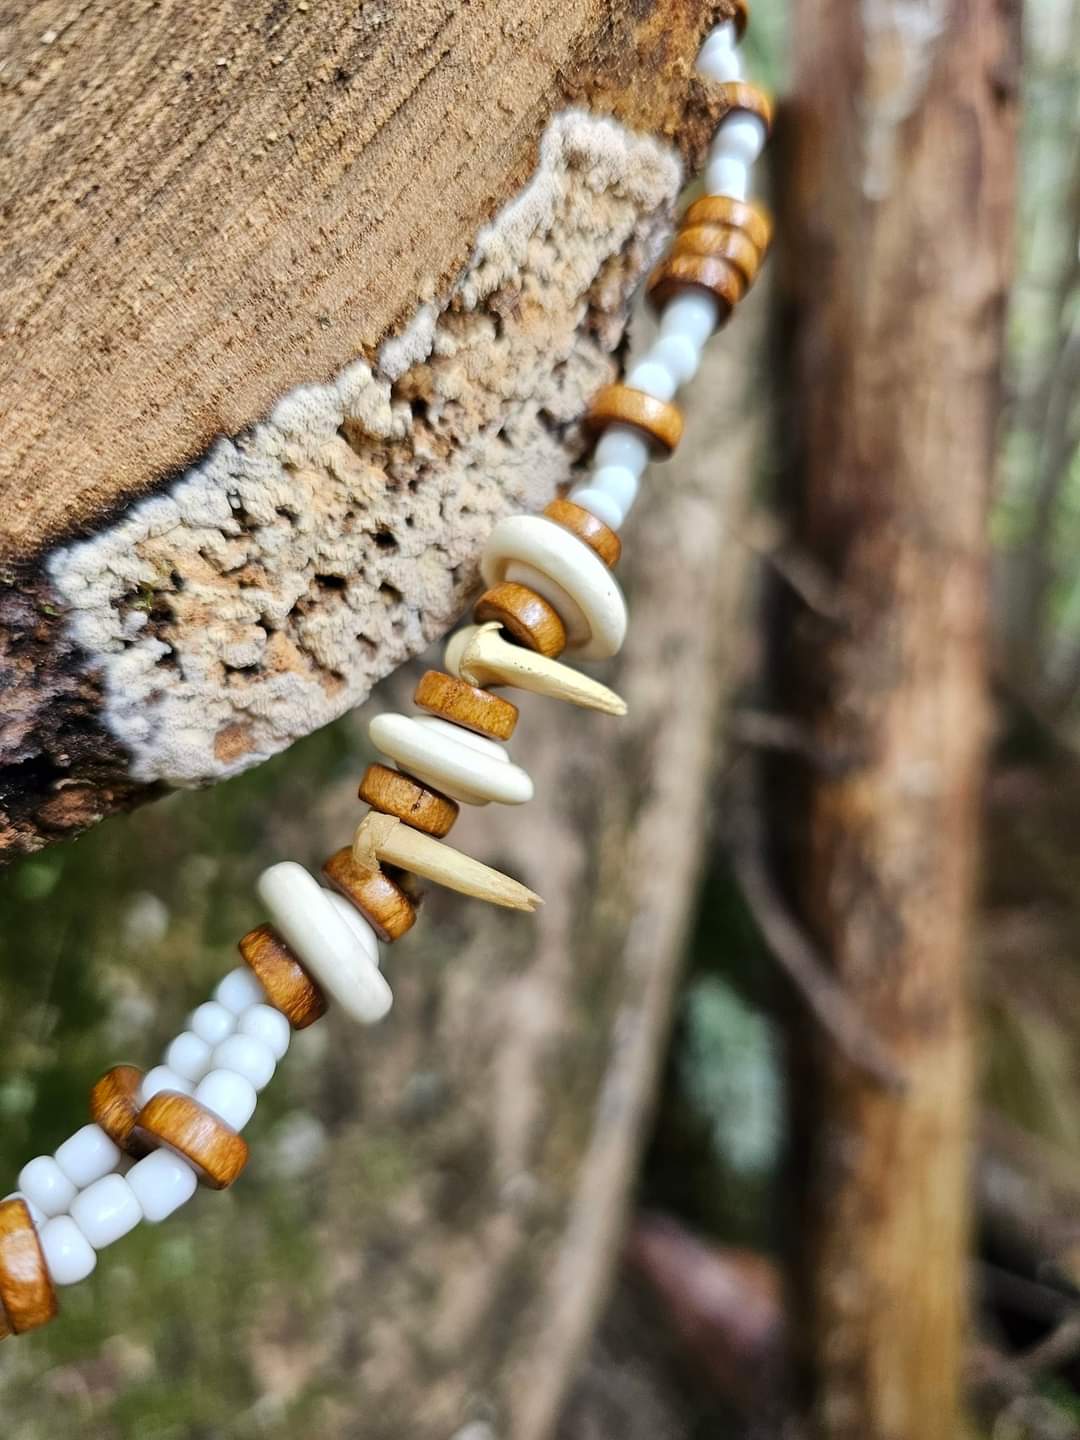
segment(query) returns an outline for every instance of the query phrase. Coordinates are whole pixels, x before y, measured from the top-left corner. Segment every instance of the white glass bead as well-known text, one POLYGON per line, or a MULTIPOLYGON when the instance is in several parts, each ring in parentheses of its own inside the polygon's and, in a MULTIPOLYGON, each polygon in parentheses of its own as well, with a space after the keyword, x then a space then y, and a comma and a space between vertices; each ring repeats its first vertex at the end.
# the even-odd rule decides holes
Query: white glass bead
POLYGON ((38 1229, 46 1222, 48 1218, 38 1205, 26 1195, 19 1191, 15 1191, 2 1198, 5 1200, 11 1200, 15 1199, 22 1200, 26 1206, 33 1224, 38 1229))
POLYGON ((627 377, 626 383, 629 387, 643 392, 661 401, 670 401, 677 390, 678 378, 653 346, 636 362, 627 377))
POLYGON ((77 1188, 51 1156, 40 1156, 33 1159, 24 1166, 17 1177, 17 1189, 29 1200, 33 1202, 46 1217, 52 1217, 62 1214, 68 1210, 77 1193, 77 1188))
POLYGON ((702 347, 696 344, 687 334, 662 334, 655 340, 652 350, 674 376, 679 386, 688 383, 695 375, 701 362, 702 347))
POLYGON ((257 891, 283 938, 348 1016, 367 1024, 383 1019, 393 1002, 390 988, 369 954, 316 881, 301 865, 286 861, 270 867, 258 877, 257 891))
POLYGON ((83 1188, 106 1175, 117 1167, 122 1153, 101 1127, 95 1124, 88 1124, 80 1129, 57 1149, 54 1155, 57 1164, 76 1188, 83 1188))
POLYGON ((604 465, 595 469, 590 479, 590 487, 609 495, 621 508, 625 517, 635 500, 641 483, 629 468, 619 465, 604 465))
POLYGON ((181 1158, 165 1148, 155 1151, 139 1161, 127 1172, 126 1181, 133 1191, 143 1216, 150 1223, 160 1223, 187 1202, 195 1192, 198 1182, 194 1170, 181 1158))
POLYGON ((245 965, 229 972, 219 984, 214 993, 214 999, 226 1009, 237 1015, 253 1004, 265 1003, 266 995, 260 983, 250 968, 245 965))
POLYGON ((233 1034, 213 1051, 213 1068, 232 1070, 249 1080, 258 1092, 262 1090, 274 1074, 276 1063, 273 1052, 264 1041, 248 1035, 233 1034))
POLYGON ((625 513, 622 507, 609 495, 591 485, 586 485, 582 489, 572 491, 570 497, 573 503, 588 511, 614 530, 619 530, 625 519, 625 513))
POLYGON ((647 467, 649 458, 649 449, 647 441, 638 430, 628 426, 615 424, 606 428, 594 451, 593 465, 597 469, 610 465, 618 465, 631 470, 639 479, 647 467))
POLYGON ((220 1043, 235 1031, 237 1022, 236 1014, 217 1001, 208 1001, 197 1007, 188 1018, 187 1027, 211 1047, 220 1043))
POLYGON ((664 307, 660 320, 660 335, 662 339, 670 336, 685 337, 700 351, 716 328, 719 317, 718 305, 714 297, 705 291, 688 290, 678 294, 664 307))
POLYGON ((760 117, 745 110, 736 110, 727 116, 720 125, 709 147, 708 160, 709 164, 725 159, 739 162, 748 167, 758 159, 766 143, 767 131, 765 124, 760 117))
POLYGON ((257 1096, 254 1086, 243 1076, 232 1070, 214 1069, 204 1078, 196 1089, 194 1099, 237 1131, 242 1130, 250 1120, 256 1108, 257 1096))
POLYGON ((76 1284, 88 1277, 96 1267, 97 1259, 96 1252, 70 1215, 62 1215, 47 1221, 40 1231, 39 1238, 47 1268, 54 1285, 61 1286, 76 1284))
POLYGON ((160 1065, 151 1069, 143 1078, 140 1088, 140 1097, 142 1104, 146 1104, 154 1095, 163 1091, 172 1091, 188 1095, 193 1094, 194 1084, 178 1074, 166 1065, 160 1065))
POLYGON ((741 80, 743 73, 741 59, 736 48, 736 38, 733 25, 729 22, 711 33, 704 43, 698 55, 695 67, 699 73, 714 81, 729 82, 741 80))
POLYGON ((704 186, 706 194, 724 196, 745 201, 749 194, 749 167, 741 161, 723 157, 710 161, 706 168, 704 186))
POLYGON ((210 1067, 211 1047, 192 1031, 184 1031, 170 1043, 164 1057, 165 1065, 190 1082, 197 1083, 207 1072, 210 1067))
POLYGON ((240 1034, 260 1040, 270 1049, 276 1061, 280 1061, 288 1051, 291 1035, 291 1026, 287 1018, 278 1010, 268 1005, 263 1004, 250 1007, 239 1017, 238 1030, 240 1034))
POLYGON ((103 1178, 81 1192, 72 1203, 70 1213, 79 1229, 95 1250, 100 1251, 134 1229, 143 1216, 136 1196, 126 1178, 115 1173, 103 1178))
POLYGON ((382 966, 378 937, 369 923, 353 904, 342 895, 323 886, 323 893, 364 949, 376 967, 382 966))

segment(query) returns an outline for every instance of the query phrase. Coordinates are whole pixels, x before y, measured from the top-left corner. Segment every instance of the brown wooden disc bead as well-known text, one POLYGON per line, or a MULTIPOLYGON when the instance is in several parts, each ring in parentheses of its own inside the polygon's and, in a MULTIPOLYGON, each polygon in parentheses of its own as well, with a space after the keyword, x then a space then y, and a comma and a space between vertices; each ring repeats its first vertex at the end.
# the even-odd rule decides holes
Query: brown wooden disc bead
POLYGON ((0 1312, 8 1333, 20 1334, 39 1328, 54 1318, 58 1312, 56 1294, 29 1210, 24 1200, 13 1197, 0 1202, 0 1312))
POLYGON ((639 430, 649 439, 655 458, 667 458, 674 450, 682 436, 683 418, 680 409, 671 401, 662 401, 621 382, 603 387, 594 398, 585 419, 585 427, 590 433, 598 434, 612 424, 624 424, 639 430))
POLYGON ((722 103, 726 104, 726 114, 741 112, 749 113, 756 116, 763 122, 767 133, 771 131, 773 120, 773 103, 771 98, 762 88, 745 81, 730 81, 720 83, 715 89, 722 103))
POLYGON ((285 1015, 293 1029, 300 1030, 309 1026, 324 1015, 328 1006, 323 992, 296 955, 272 925, 264 924, 244 935, 238 943, 240 953, 263 987, 269 1004, 285 1015))
POLYGON ((732 0, 734 11, 732 19, 735 27, 736 39, 741 40, 745 34, 749 17, 749 9, 748 0, 732 0))
POLYGON ((595 552, 609 568, 614 567, 621 555, 621 541, 617 533, 591 512, 567 499, 560 498, 553 501, 545 508, 544 515, 579 538, 595 552))
POLYGON ((360 783, 358 794, 371 808, 400 819, 409 826, 435 838, 442 838, 450 831, 460 811, 458 803, 401 772, 378 763, 370 764, 360 783))
POLYGON ((515 582, 505 581, 485 591, 474 606, 474 618, 479 623, 498 622, 515 641, 524 647, 549 658, 555 658, 564 651, 567 641, 565 626, 561 618, 548 601, 530 588, 515 582))
POLYGON ((517 706, 497 695, 444 672, 428 670, 417 685, 413 698, 416 705, 431 714, 491 739, 503 741, 511 737, 516 726, 519 713, 517 706))
POLYGON ((689 287, 708 291, 718 300, 720 308, 720 324, 724 323, 732 310, 745 293, 746 286, 741 273, 730 261, 722 258, 689 254, 669 254, 655 269, 647 285, 647 297, 654 308, 661 309, 681 291, 689 287))
POLYGON ((760 267, 762 253, 745 232, 732 226, 700 224, 682 227, 677 234, 671 251, 673 255, 688 254, 717 257, 727 260, 738 269, 747 288, 753 283, 760 267))
POLYGON ((204 1184, 213 1189, 224 1189, 233 1183, 246 1166, 249 1158, 249 1145, 231 1126, 190 1096, 178 1092, 160 1091, 143 1105, 136 1122, 136 1134, 151 1148, 164 1146, 187 1160, 204 1184))
POLYGON ((355 905, 383 941, 393 942, 407 932, 416 921, 416 906, 403 889, 384 869, 364 870, 354 860, 351 846, 345 846, 329 857, 322 868, 322 872, 331 885, 355 905))
POLYGON ((141 1105, 140 1090, 144 1071, 132 1065, 122 1064, 113 1067, 100 1077, 90 1091, 90 1116, 122 1151, 136 1159, 145 1157, 151 1151, 133 1133, 141 1105))
POLYGON ((689 206, 683 217, 682 226, 686 228, 702 225, 725 225, 743 231, 763 256, 772 238, 773 223, 768 211, 760 203, 742 200, 726 196, 701 196, 689 206))

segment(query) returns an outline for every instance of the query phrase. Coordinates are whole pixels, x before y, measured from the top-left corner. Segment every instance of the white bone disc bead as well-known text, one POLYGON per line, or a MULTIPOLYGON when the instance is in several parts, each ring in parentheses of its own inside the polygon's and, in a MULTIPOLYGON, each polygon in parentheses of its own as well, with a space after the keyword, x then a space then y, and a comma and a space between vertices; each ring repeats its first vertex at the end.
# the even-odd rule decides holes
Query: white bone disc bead
POLYGON ((265 1002, 267 998, 263 988, 251 969, 246 965, 237 968, 227 974, 214 991, 214 1000, 236 1016, 251 1005, 265 1002))
POLYGON ((658 351, 657 346, 653 345, 632 368, 626 379, 626 384, 659 400, 668 401, 672 399, 678 386, 678 377, 658 351))
POLYGON ((186 1026, 208 1045, 212 1047, 220 1043, 235 1031, 237 1023, 237 1015, 217 1001, 208 1001, 197 1007, 188 1018, 186 1026))
POLYGON ((740 160, 722 156, 710 161, 706 167, 704 187, 706 194, 723 196, 746 201, 749 195, 749 166, 740 160))
POLYGON ((149 1223, 156 1224, 166 1219, 190 1199, 196 1190, 198 1182, 195 1172, 182 1158, 165 1148, 161 1148, 137 1162, 126 1174, 126 1181, 134 1193, 143 1216, 149 1223))
POLYGON ((719 309, 716 299, 708 292, 701 290, 686 290, 675 295, 664 307, 660 320, 660 339, 674 337, 689 340, 700 352, 716 328, 719 318, 719 309))
POLYGON ((22 1200, 26 1206, 32 1222, 36 1228, 40 1229, 46 1222, 48 1218, 38 1205, 25 1194, 19 1191, 15 1191, 3 1197, 4 1201, 15 1199, 22 1200))
POLYGON ((758 159, 764 148, 767 137, 767 127, 760 117, 744 110, 733 111, 724 119, 711 142, 708 157, 708 164, 725 159, 739 162, 748 167, 758 159))
POLYGON ((276 1062, 281 1060, 288 1051, 291 1035, 291 1027, 285 1015, 268 1005, 263 1004, 250 1007, 239 1016, 238 1033, 258 1040, 268 1047, 276 1062))
POLYGON ((489 536, 481 558, 481 571, 486 584, 492 586, 517 576, 521 566, 538 573, 563 592, 584 619, 586 633, 575 632, 574 618, 555 605, 568 630, 568 647, 584 658, 606 658, 617 653, 625 637, 627 621, 626 603, 616 580, 599 556, 577 537, 545 517, 530 515, 513 515, 499 521, 489 536))
POLYGON ((233 1070, 214 1069, 202 1080, 195 1091, 194 1098, 203 1106, 239 1132, 247 1125, 255 1111, 257 1103, 257 1093, 250 1081, 233 1070))
POLYGON ((607 493, 591 484, 579 490, 572 491, 570 497, 573 503, 588 511, 613 529, 618 530, 624 522, 626 513, 621 505, 607 493))
POLYGON ((501 576, 504 580, 521 585, 538 593, 555 609, 565 627, 567 638, 567 649, 580 651, 591 634, 588 618, 582 609, 566 590, 543 571, 531 564, 518 560, 508 562, 501 576))
POLYGON ((195 1084, 206 1074, 210 1066, 211 1046, 192 1031, 184 1031, 170 1043, 164 1057, 164 1064, 185 1079, 195 1084))
POLYGON ((87 1241, 98 1251, 110 1245, 136 1227, 142 1218, 142 1212, 135 1194, 125 1177, 115 1173, 104 1177, 80 1193, 71 1204, 70 1215, 87 1241))
POLYGON ((282 937, 329 995, 352 1019, 371 1024, 383 1018, 392 1006, 392 993, 371 955, 321 887, 301 865, 287 861, 267 868, 258 879, 257 891, 282 937))
POLYGON ((220 1044, 213 1052, 213 1068, 231 1070, 249 1080, 257 1091, 261 1091, 270 1081, 276 1068, 274 1054, 265 1042, 254 1037, 237 1033, 220 1044))
POLYGON ((631 470, 638 479, 643 475, 650 459, 648 442, 638 430, 630 426, 614 424, 608 427, 598 441, 594 453, 594 467, 599 468, 609 465, 619 465, 631 470))
POLYGON ((59 1147, 54 1154, 55 1161, 67 1177, 77 1188, 83 1188, 106 1175, 116 1168, 121 1158, 121 1152, 101 1127, 95 1124, 88 1124, 79 1130, 59 1147))
POLYGON ((17 1177, 17 1189, 38 1207, 39 1211, 49 1218, 65 1213, 77 1195, 77 1187, 64 1172, 52 1156, 40 1156, 33 1159, 24 1166, 17 1177))
POLYGON ((534 795, 532 781, 526 772, 509 761, 507 753, 499 744, 432 717, 411 717, 398 714, 382 714, 373 718, 369 726, 369 735, 374 745, 398 763, 406 772, 452 798, 471 805, 483 805, 489 803, 518 804, 527 802, 534 795))
POLYGON ((46 1265, 53 1283, 58 1286, 74 1285, 87 1278, 96 1267, 97 1257, 95 1250, 69 1215, 62 1215, 47 1221, 40 1231, 39 1238, 46 1265))
POLYGON ((170 1091, 191 1095, 194 1090, 194 1084, 183 1077, 166 1065, 159 1065, 147 1072, 140 1085, 140 1100, 144 1105, 155 1095, 163 1091, 170 1091))
POLYGON ((370 924, 351 902, 338 892, 330 890, 327 886, 321 886, 323 892, 367 953, 375 967, 381 967, 381 957, 378 937, 370 924))

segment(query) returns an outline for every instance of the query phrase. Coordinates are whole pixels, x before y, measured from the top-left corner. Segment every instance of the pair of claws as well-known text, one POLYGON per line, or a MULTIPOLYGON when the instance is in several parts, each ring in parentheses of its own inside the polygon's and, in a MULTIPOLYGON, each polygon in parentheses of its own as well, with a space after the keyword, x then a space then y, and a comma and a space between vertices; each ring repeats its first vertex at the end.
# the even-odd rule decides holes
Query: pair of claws
MULTIPOLYGON (((384 862, 468 895, 508 908, 532 913, 543 900, 525 886, 498 871, 409 826, 394 816, 372 811, 361 822, 354 836, 352 851, 355 863, 365 871, 374 871, 384 862)), ((499 623, 466 627, 453 637, 446 648, 446 668, 468 683, 479 686, 508 685, 616 716, 626 715, 626 703, 612 690, 559 662, 503 640, 499 623)))

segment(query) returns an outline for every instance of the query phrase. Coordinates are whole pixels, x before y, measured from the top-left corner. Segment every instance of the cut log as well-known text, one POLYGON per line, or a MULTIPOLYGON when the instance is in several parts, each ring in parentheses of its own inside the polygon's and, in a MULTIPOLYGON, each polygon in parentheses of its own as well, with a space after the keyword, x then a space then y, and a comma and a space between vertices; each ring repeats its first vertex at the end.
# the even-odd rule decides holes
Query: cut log
POLYGON ((803 753, 819 758, 774 794, 774 834, 791 844, 792 887, 803 921, 863 1019, 903 1077, 899 1090, 858 1069, 825 1038, 807 1047, 804 1023, 795 1032, 803 1063, 795 1075, 798 1317, 813 1434, 825 1440, 952 1440, 963 1431, 958 1398, 967 1278, 972 1059, 969 984, 986 706, 987 535, 1012 226, 1018 42, 1015 8, 992 0, 963 0, 918 10, 899 2, 844 9, 826 0, 800 0, 794 41, 795 89, 782 181, 782 279, 793 306, 791 422, 797 442, 790 500, 794 539, 830 594, 828 614, 794 606, 779 629, 778 675, 805 731, 803 753))
POLYGON ((722 101, 691 70, 704 31, 735 6, 727 0, 695 8, 665 0, 616 12, 595 0, 542 9, 517 0, 383 7, 272 5, 259 15, 234 0, 202 13, 171 3, 144 10, 97 1, 72 12, 49 1, 18 10, 7 33, 0 121, 6 224, 0 266, 6 339, 0 369, 0 687, 0 849, 31 850, 162 787, 210 783, 258 761, 363 699, 372 683, 446 627, 471 590, 478 548, 498 513, 545 504, 582 451, 576 423, 591 393, 613 375, 629 295, 665 235, 684 160, 696 164, 722 101))

